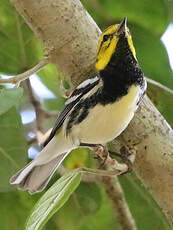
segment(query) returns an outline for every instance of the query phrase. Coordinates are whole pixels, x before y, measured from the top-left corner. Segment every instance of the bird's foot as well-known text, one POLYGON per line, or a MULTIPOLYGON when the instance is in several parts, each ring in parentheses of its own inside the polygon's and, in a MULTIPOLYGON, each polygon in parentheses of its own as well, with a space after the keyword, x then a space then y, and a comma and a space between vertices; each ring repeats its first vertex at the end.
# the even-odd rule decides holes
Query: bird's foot
POLYGON ((128 168, 128 170, 122 174, 125 174, 131 172, 133 169, 133 164, 135 160, 136 152, 137 151, 133 148, 126 146, 122 146, 120 150, 120 153, 112 152, 114 151, 109 151, 110 155, 113 155, 118 157, 121 158, 122 162, 126 164, 128 168))
POLYGON ((109 156, 109 152, 107 148, 105 146, 101 145, 96 145, 98 146, 93 146, 92 150, 95 152, 97 160, 100 162, 100 166, 98 170, 97 168, 97 173, 102 174, 104 176, 115 176, 126 173, 127 172, 129 167, 128 166, 128 165, 124 163, 126 162, 120 163, 114 159, 113 159, 109 156), (102 170, 100 169, 104 168, 107 170, 102 170))
POLYGON ((84 147, 88 147, 94 151, 95 153, 95 158, 99 161, 100 165, 100 166, 99 169, 95 169, 85 168, 80 169, 84 172, 87 172, 93 174, 95 174, 103 176, 115 176, 129 172, 132 168, 132 164, 130 160, 128 159, 126 155, 129 155, 129 152, 124 148, 121 149, 121 154, 119 154, 112 152, 108 151, 106 147, 100 144, 99 145, 84 143, 80 143, 80 146, 84 147), (123 163, 119 163, 116 159, 112 159, 109 155, 109 153, 121 157, 122 160, 123 158, 123 163), (104 170, 100 169, 100 168, 104 168, 107 170, 104 170))
POLYGON ((106 147, 100 144, 94 144, 84 143, 80 143, 80 146, 83 147, 87 147, 91 149, 95 154, 94 159, 97 159, 100 163, 100 168, 104 168, 102 167, 104 166, 107 159, 109 155, 109 153, 106 148, 106 147))
POLYGON ((102 145, 98 145, 92 148, 92 149, 96 154, 96 156, 95 156, 100 163, 100 167, 98 168, 104 168, 105 165, 107 160, 108 160, 109 154, 109 153, 106 147, 102 145))

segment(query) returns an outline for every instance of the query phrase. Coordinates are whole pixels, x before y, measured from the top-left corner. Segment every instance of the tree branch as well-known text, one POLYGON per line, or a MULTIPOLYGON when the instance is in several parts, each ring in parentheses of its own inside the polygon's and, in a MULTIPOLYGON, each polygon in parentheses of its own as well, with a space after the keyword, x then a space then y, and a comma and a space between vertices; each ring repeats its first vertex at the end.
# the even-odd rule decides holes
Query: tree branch
MULTIPOLYGON (((95 59, 98 40, 100 34, 100 30, 90 16, 82 6, 80 0, 66 0, 62 1, 58 0, 44 0, 40 1, 30 0, 11 0, 20 14, 24 17, 26 21, 39 38, 43 41, 48 56, 53 64, 54 62, 65 75, 67 80, 75 86, 85 79, 89 75, 94 72, 93 64, 95 59)), ((166 215, 173 227, 173 182, 172 178, 173 172, 173 133, 170 127, 161 115, 146 96, 145 96, 133 120, 129 126, 117 140, 122 144, 130 144, 132 149, 135 145, 137 149, 137 155, 135 165, 135 170, 137 174, 156 200, 166 215)))
POLYGON ((26 83, 28 91, 28 93, 30 101, 34 108, 36 115, 36 137, 38 133, 39 132, 44 133, 43 122, 45 118, 56 117, 57 117, 58 113, 52 113, 43 109, 41 104, 39 100, 36 97, 32 89, 32 87, 29 79, 26 79, 26 83))
POLYGON ((87 12, 83 7, 79 0, 64 1, 54 0, 47 1, 45 0, 41 1, 41 2, 33 0, 28 1, 18 0, 10 0, 16 8, 22 17, 23 16, 27 23, 35 33, 38 38, 44 43, 45 48, 46 56, 48 56, 52 63, 56 64, 58 68, 63 74, 66 80, 74 86, 78 84, 89 76, 95 73, 95 68, 93 64, 95 61, 97 48, 98 38, 100 34, 100 31, 96 24, 87 12), (82 40, 85 39, 85 42, 82 40))
POLYGON ((147 79, 147 83, 148 81, 149 83, 158 87, 173 95, 173 90, 172 90, 169 88, 156 81, 149 78, 145 78, 147 79))
POLYGON ((137 230, 137 226, 127 205, 123 191, 120 184, 118 180, 118 178, 103 177, 102 182, 103 180, 104 186, 105 184, 106 191, 108 195, 113 202, 113 206, 115 210, 115 214, 117 217, 117 219, 122 229, 123 230, 137 230))
POLYGON ((49 62, 47 58, 44 58, 44 59, 40 61, 37 65, 30 69, 25 72, 15 76, 16 77, 12 77, 8 79, 0 79, 0 84, 5 84, 9 83, 14 84, 18 86, 19 86, 21 82, 29 78, 32 74, 36 73, 41 70, 44 66, 48 64, 49 62))

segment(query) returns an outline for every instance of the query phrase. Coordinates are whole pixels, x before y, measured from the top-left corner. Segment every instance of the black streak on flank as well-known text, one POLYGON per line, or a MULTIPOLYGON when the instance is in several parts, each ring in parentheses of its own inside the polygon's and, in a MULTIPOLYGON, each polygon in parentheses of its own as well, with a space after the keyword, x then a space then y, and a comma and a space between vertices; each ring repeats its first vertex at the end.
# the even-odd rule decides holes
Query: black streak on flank
MULTIPOLYGON (((67 134, 69 133, 73 125, 81 123, 86 117, 91 109, 98 103, 104 105, 114 102, 123 96, 127 94, 130 87, 135 84, 141 86, 142 89, 144 84, 144 79, 143 74, 140 68, 129 47, 127 39, 123 35, 119 40, 117 44, 116 49, 109 62, 105 69, 99 72, 100 77, 103 81, 103 86, 95 93, 86 99, 82 99, 82 96, 88 92, 98 84, 99 80, 82 88, 78 88, 73 92, 72 96, 80 95, 74 104, 74 108, 73 108, 69 117, 69 121, 67 125, 67 134)), ((66 113, 64 117, 63 111, 60 116, 62 121, 57 127, 55 127, 52 133, 51 139, 56 132, 62 124, 67 115, 66 113)), ((50 138, 47 140, 50 141, 50 138)))
POLYGON ((86 93, 90 91, 88 90, 92 90, 91 89, 95 87, 93 86, 96 86, 100 80, 100 79, 97 80, 92 83, 89 83, 89 84, 83 87, 79 88, 77 87, 73 92, 71 96, 71 97, 76 96, 80 94, 84 95, 86 93))
MULTIPOLYGON (((55 125, 51 132, 50 136, 47 139, 43 144, 42 147, 45 147, 55 135, 58 130, 60 129, 64 122, 68 114, 73 108, 75 105, 75 109, 72 112, 71 118, 67 126, 67 130, 69 125, 70 129, 73 123, 75 119, 75 117, 79 114, 77 113, 78 111, 76 110, 81 108, 82 102, 81 103, 79 102, 84 94, 88 93, 89 91, 97 85, 100 80, 101 79, 96 80, 96 81, 85 86, 80 88, 76 88, 72 94, 71 97, 75 96, 79 96, 75 100, 65 106, 65 107, 61 112, 55 123, 55 125)), ((81 117, 80 119, 82 119, 81 117)))
POLYGON ((67 132, 69 132, 72 126, 76 124, 80 123, 85 119, 88 114, 90 109, 94 107, 97 103, 97 93, 94 94, 88 98, 85 99, 80 101, 75 107, 70 116, 70 117, 67 127, 67 132))
POLYGON ((91 109, 98 103, 104 105, 115 102, 117 100, 128 93, 129 88, 134 84, 143 87, 144 81, 143 74, 139 66, 130 49, 126 38, 121 36, 117 44, 115 52, 112 56, 110 61, 104 70, 99 71, 100 76, 103 80, 103 87, 99 89, 96 93, 89 97, 81 101, 75 108, 71 114, 71 118, 68 123, 67 130, 70 131, 71 127, 75 124, 77 124, 81 122, 85 119, 88 114, 90 109, 91 109))

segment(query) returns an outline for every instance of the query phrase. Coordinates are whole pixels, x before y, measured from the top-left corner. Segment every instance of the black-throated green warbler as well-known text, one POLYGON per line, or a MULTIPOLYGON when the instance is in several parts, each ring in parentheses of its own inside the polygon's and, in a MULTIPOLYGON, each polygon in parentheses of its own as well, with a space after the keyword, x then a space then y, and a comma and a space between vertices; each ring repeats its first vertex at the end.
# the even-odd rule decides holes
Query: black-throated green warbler
POLYGON ((21 189, 27 190, 31 193, 38 192, 44 189, 53 174, 63 160, 71 150, 81 146, 94 146, 99 144, 103 145, 117 137, 127 126, 133 117, 142 96, 146 88, 146 82, 142 72, 137 61, 135 51, 129 30, 126 25, 126 18, 119 24, 111 26, 102 33, 98 46, 97 60, 95 64, 98 74, 95 78, 88 79, 79 85, 74 91, 71 96, 67 101, 64 109, 60 114, 50 135, 46 141, 43 149, 38 156, 25 167, 18 172, 11 178, 10 183, 15 184, 21 189))

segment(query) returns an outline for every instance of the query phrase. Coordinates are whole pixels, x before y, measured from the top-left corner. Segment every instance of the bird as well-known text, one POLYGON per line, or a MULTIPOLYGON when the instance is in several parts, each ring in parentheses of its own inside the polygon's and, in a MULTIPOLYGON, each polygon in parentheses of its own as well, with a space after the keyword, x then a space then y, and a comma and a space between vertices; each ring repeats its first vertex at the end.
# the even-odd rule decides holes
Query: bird
POLYGON ((127 26, 127 18, 125 17, 120 23, 108 27, 101 35, 98 46, 95 64, 97 75, 88 79, 83 82, 74 90, 69 98, 66 102, 64 108, 59 115, 49 136, 43 145, 43 148, 37 157, 22 169, 10 178, 10 183, 16 185, 18 189, 27 190, 31 194, 42 191, 46 187, 52 176, 65 158, 72 150, 82 146, 88 147, 95 146, 104 145, 118 136, 124 131, 132 119, 144 94, 147 86, 145 78, 137 60, 135 50, 130 32, 127 26))

